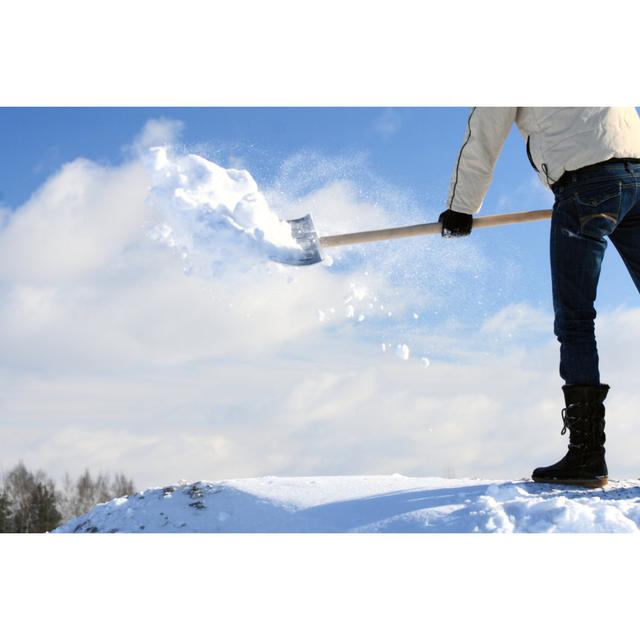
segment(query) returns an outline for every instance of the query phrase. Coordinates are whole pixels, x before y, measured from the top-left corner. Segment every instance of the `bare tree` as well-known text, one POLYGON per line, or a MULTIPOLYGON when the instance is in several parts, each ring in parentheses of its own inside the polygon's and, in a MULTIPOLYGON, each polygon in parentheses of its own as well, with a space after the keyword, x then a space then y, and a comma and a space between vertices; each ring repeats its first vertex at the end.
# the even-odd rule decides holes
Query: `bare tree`
POLYGON ((31 503, 31 493, 35 487, 36 481, 34 475, 28 471, 23 463, 19 462, 16 466, 7 473, 4 479, 4 490, 8 495, 11 506, 12 529, 16 532, 29 532, 31 529, 31 515, 30 511, 31 503))
POLYGON ((62 516, 62 520, 65 522, 71 519, 75 516, 75 507, 74 503, 75 499, 75 483, 68 473, 65 473, 62 485, 62 488, 59 493, 58 502, 62 516))
POLYGON ((0 533, 8 533, 12 532, 11 507, 11 503, 8 495, 4 488, 0 492, 0 533))
POLYGON ((55 488, 52 482, 50 481, 46 483, 38 482, 33 489, 31 495, 31 503, 30 507, 31 515, 31 530, 34 532, 47 532, 57 527, 61 522, 61 514, 57 506, 57 498, 55 488))
POLYGON ((28 471, 21 461, 4 478, 3 494, 5 495, 5 508, 7 520, 7 528, 11 531, 18 533, 33 533, 50 531, 61 523, 61 515, 57 507, 57 497, 54 484, 41 470, 34 474, 28 471))
POLYGON ((135 490, 133 482, 120 472, 112 480, 109 474, 99 473, 95 479, 87 468, 75 482, 69 475, 65 474, 61 491, 57 490, 54 483, 41 470, 34 473, 27 470, 24 464, 20 462, 4 476, 0 485, 0 532, 43 532, 52 530, 61 523, 90 511, 96 504, 109 501, 116 497, 132 494, 135 490))
POLYGON ((123 473, 117 473, 111 485, 111 495, 114 497, 118 497, 127 496, 135 493, 134 485, 132 480, 125 477, 123 473))
POLYGON ((83 514, 87 512, 97 504, 109 501, 117 497, 134 493, 134 487, 133 482, 121 473, 116 474, 115 478, 111 482, 109 474, 99 473, 95 479, 87 468, 74 483, 67 474, 64 481, 64 487, 61 498, 63 516, 65 521, 83 514))

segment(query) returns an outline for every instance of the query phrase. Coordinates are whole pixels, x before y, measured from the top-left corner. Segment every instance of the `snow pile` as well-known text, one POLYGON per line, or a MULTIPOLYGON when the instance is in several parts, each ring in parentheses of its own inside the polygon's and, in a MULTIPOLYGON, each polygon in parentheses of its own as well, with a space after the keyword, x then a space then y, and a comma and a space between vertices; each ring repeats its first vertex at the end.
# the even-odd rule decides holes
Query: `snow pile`
POLYGON ((250 173, 246 170, 226 169, 196 154, 176 155, 167 147, 152 147, 145 159, 145 165, 151 176, 152 185, 150 199, 155 209, 162 213, 163 219, 149 232, 152 238, 178 250, 187 261, 200 251, 220 263, 230 258, 239 250, 252 252, 257 256, 273 260, 287 262, 303 253, 291 234, 290 225, 272 210, 250 173))
POLYGON ((99 505, 90 512, 59 527, 55 532, 422 532, 640 532, 640 481, 613 481, 601 491, 539 484, 526 481, 502 482, 464 479, 414 478, 393 476, 362 476, 287 478, 271 477, 213 482, 200 482, 151 489, 99 505))

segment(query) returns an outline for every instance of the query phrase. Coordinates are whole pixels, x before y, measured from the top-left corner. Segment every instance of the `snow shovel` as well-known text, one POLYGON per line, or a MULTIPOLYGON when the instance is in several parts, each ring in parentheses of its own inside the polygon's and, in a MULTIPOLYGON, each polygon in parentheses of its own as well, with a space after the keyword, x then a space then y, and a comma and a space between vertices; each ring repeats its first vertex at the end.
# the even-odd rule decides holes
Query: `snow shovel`
MULTIPOLYGON (((301 218, 287 221, 291 227, 292 235, 299 245, 302 251, 299 255, 288 256, 278 260, 285 263, 299 266, 315 264, 323 260, 322 249, 331 247, 424 235, 440 234, 442 226, 439 222, 421 224, 402 227, 383 229, 329 236, 318 236, 310 214, 301 218)), ((551 210, 537 210, 525 212, 512 213, 478 217, 473 219, 473 229, 546 219, 551 217, 551 210)))

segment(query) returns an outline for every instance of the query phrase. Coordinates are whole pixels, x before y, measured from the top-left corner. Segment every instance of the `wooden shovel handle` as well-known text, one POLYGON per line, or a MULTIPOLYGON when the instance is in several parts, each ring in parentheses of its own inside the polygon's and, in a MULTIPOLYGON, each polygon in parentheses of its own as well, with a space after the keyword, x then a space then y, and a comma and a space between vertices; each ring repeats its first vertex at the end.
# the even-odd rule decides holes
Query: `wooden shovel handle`
MULTIPOLYGON (((435 222, 402 227, 367 231, 347 234, 320 237, 319 241, 322 247, 330 247, 344 245, 370 242, 423 235, 441 234, 441 223, 435 222)), ((546 219, 551 217, 551 210, 537 210, 525 212, 512 213, 478 217, 473 219, 473 229, 546 219)))

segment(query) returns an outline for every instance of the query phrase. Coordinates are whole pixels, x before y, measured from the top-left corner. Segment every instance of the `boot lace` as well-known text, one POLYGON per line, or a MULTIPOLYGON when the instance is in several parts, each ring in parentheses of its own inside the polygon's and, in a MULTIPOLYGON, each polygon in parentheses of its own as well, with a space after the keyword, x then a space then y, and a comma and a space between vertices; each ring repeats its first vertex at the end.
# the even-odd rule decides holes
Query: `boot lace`
MULTIPOLYGON (((568 414, 573 408, 581 406, 581 403, 573 403, 562 409, 562 413, 563 427, 561 431, 561 435, 565 434, 567 430, 571 431, 574 425, 579 422, 585 420, 589 421, 589 417, 570 415, 568 414)), ((598 430, 593 424, 589 424, 588 436, 594 446, 600 444, 598 430)), ((571 448, 576 448, 578 449, 586 446, 586 442, 579 444, 570 442, 568 446, 571 448)))
POLYGON ((577 416, 568 415, 568 411, 580 405, 573 403, 562 409, 562 413, 563 427, 561 431, 561 435, 564 435, 568 429, 570 430, 581 418, 577 416))

